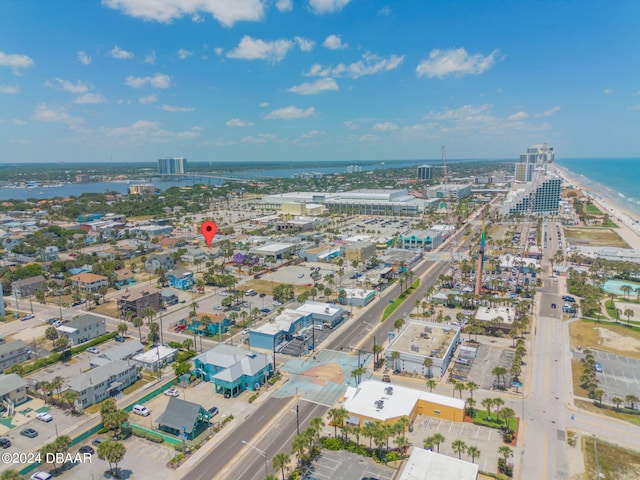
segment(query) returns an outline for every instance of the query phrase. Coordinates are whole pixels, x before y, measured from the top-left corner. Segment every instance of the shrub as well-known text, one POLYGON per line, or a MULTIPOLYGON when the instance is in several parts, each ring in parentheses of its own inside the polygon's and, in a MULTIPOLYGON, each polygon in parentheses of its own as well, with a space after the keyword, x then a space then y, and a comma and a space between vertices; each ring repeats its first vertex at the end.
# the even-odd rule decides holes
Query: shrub
POLYGON ((162 436, 154 434, 148 433, 147 433, 145 437, 148 440, 155 443, 163 443, 164 440, 162 436))
POLYGON ((101 429, 96 433, 100 435, 105 434, 109 432, 109 429, 105 428, 103 428, 101 429))
POLYGON ((146 436, 146 432, 137 429, 133 429, 133 435, 139 438, 145 438, 146 436))
POLYGON ((256 394, 253 394, 250 398, 249 396, 248 403, 253 403, 253 401, 255 401, 258 396, 257 392, 256 394))
POLYGON ((167 343, 169 347, 178 349, 182 349, 183 347, 182 343, 174 341, 171 341, 167 343))

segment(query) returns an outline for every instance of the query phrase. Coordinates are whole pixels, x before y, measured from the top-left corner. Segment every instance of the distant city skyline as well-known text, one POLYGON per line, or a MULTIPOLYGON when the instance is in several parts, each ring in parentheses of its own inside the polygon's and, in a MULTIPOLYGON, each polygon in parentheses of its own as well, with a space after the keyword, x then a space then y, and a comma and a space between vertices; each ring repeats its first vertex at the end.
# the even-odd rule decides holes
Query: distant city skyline
POLYGON ((126 0, 36 2, 32 1, 0 3, 0 163, 81 162, 157 162, 158 158, 187 157, 190 163, 248 161, 378 161, 438 159, 443 143, 450 159, 517 159, 525 146, 547 142, 555 147, 557 159, 588 157, 640 157, 640 81, 634 69, 640 59, 639 2, 624 0, 605 5, 594 0, 579 2, 464 1, 444 2, 353 0, 210 0, 206 2, 126 0))

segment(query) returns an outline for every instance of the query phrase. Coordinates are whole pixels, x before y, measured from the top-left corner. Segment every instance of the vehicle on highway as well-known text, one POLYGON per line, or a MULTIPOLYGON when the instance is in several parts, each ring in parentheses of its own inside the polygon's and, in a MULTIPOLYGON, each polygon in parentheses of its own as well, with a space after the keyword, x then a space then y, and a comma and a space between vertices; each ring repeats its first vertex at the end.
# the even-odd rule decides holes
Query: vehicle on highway
POLYGON ((95 450, 90 446, 86 445, 81 447, 80 446, 79 453, 85 454, 89 454, 93 455, 95 452, 95 450))
POLYGON ((97 348, 93 347, 89 347, 88 349, 87 347, 87 352, 96 354, 100 352, 99 351, 97 348))
POLYGON ((50 422, 53 420, 53 416, 50 414, 46 412, 41 412, 36 415, 36 417, 37 419, 44 422, 50 422))
POLYGON ((267 308, 263 308, 262 310, 261 308, 261 312, 265 313, 269 313, 271 310, 267 308))
POLYGON ((9 448, 11 445, 11 441, 8 439, 3 437, 1 438, 0 439, 0 447, 4 449, 9 448))
POLYGON ((188 324, 184 323, 176 326, 174 330, 175 330, 176 333, 180 332, 186 329, 188 324))
POLYGON ((19 432, 21 435, 30 438, 34 438, 38 436, 38 432, 35 430, 31 428, 27 428, 19 432))
POLYGON ((164 395, 175 397, 177 397, 179 396, 179 392, 177 389, 173 388, 172 388, 165 391, 164 390, 164 395))

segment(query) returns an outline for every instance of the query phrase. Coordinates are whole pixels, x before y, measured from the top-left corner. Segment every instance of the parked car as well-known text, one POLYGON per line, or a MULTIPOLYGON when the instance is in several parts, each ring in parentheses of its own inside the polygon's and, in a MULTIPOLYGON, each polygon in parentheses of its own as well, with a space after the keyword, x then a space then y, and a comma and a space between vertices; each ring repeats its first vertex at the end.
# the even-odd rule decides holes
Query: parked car
POLYGON ((11 446, 11 442, 9 439, 2 437, 4 438, 0 438, 0 447, 4 449, 8 448, 11 446))
POLYGON ((97 348, 93 347, 89 347, 88 349, 87 347, 87 352, 93 353, 95 354, 99 353, 99 350, 97 348))
POLYGON ((172 388, 165 391, 164 390, 164 395, 175 397, 177 397, 179 396, 179 392, 177 389, 173 388, 172 388))
POLYGON ((600 363, 595 363, 594 368, 594 370, 598 373, 602 373, 603 371, 602 367, 600 363))
POLYGON ((138 404, 134 406, 132 410, 133 413, 141 416, 149 416, 151 412, 150 411, 147 407, 146 407, 142 405, 138 404))
POLYGON ((213 417, 219 413, 219 411, 217 407, 214 406, 210 408, 209 407, 208 411, 211 417, 213 417))
POLYGON ((30 479, 33 480, 49 480, 53 478, 53 477, 50 473, 42 471, 40 471, 31 475, 30 479))
POLYGON ((28 319, 32 319, 36 316, 33 314, 27 314, 22 317, 21 316, 21 321, 30 320, 28 319))
POLYGON ((176 333, 180 332, 188 327, 186 323, 183 324, 178 324, 174 329, 176 333))
POLYGON ((114 340, 117 342, 123 342, 125 341, 125 337, 118 335, 114 337, 114 340))
POLYGON ((92 441, 92 445, 96 447, 99 447, 99 445, 107 440, 107 439, 102 437, 98 437, 92 441))
POLYGON ((218 305, 217 305, 212 309, 217 310, 222 310, 222 307, 218 305))
POLYGON ((95 450, 90 446, 86 445, 81 447, 80 446, 79 453, 84 454, 89 454, 93 455, 95 452, 95 450))
POLYGON ((20 434, 26 437, 30 438, 34 438, 38 436, 38 432, 35 430, 31 428, 27 428, 21 431, 20 430, 20 434))
POLYGON ((59 321, 57 318, 51 318, 46 321, 47 324, 52 325, 56 322, 59 321))
POLYGON ((36 417, 37 419, 44 422, 50 422, 53 420, 53 416, 50 414, 46 412, 41 412, 36 415, 36 417))
POLYGON ((382 378, 382 382, 391 383, 391 380, 389 375, 383 375, 382 378))

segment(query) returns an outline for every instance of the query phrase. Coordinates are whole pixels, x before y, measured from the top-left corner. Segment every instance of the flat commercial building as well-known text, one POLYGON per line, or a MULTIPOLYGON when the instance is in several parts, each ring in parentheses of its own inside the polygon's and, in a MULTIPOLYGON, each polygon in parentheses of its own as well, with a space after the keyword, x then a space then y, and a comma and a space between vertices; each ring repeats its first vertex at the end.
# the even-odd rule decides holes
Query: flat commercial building
POLYGON ((397 480, 440 480, 444 479, 467 480, 477 480, 479 475, 479 465, 453 457, 427 450, 417 447, 413 447, 410 456, 403 465, 397 480))
POLYGON ((367 423, 379 421, 384 424, 393 424, 401 418, 407 418, 411 424, 418 415, 428 416, 458 422, 463 422, 465 402, 460 399, 382 382, 373 380, 362 381, 357 387, 347 387, 343 406, 348 413, 347 424, 363 426, 367 423))
POLYGON ((286 253, 291 253, 296 249, 296 245, 292 244, 282 243, 272 243, 250 249, 249 253, 263 257, 272 257, 277 259, 282 258, 286 253))
POLYGON ((479 323, 492 328, 499 329, 503 331, 508 331, 512 329, 515 318, 515 309, 508 307, 482 307, 482 306, 477 309, 475 316, 475 320, 479 323))
POLYGON ((460 343, 460 327, 449 325, 443 326, 438 324, 424 321, 413 320, 408 322, 389 344, 385 351, 385 358, 388 367, 396 371, 425 375, 442 377, 446 370, 454 354, 456 348, 460 343), (427 357, 433 362, 431 368, 425 367, 424 362, 427 357), (395 351, 398 356, 393 359, 395 351))
POLYGON ((408 233, 402 233, 398 235, 398 241, 403 249, 419 249, 427 251, 431 251, 438 247, 442 243, 443 239, 441 230, 431 229, 425 230, 413 230, 408 233))
POLYGON ((461 200, 471 195, 472 184, 442 184, 429 187, 425 191, 426 198, 442 198, 450 200, 461 200))

